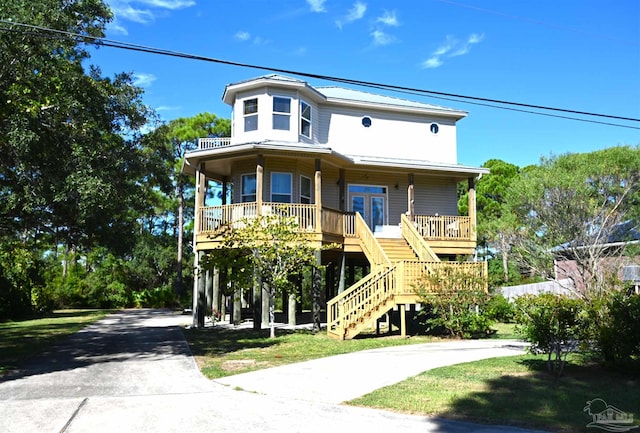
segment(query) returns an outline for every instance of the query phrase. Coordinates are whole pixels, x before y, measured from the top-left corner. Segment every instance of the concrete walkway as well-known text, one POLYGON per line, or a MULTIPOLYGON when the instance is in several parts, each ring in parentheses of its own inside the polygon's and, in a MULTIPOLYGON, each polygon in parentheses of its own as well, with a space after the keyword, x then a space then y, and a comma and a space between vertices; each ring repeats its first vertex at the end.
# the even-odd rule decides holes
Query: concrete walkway
POLYGON ((403 431, 441 433, 483 432, 530 433, 534 431, 507 427, 478 425, 333 404, 364 394, 380 386, 388 385, 433 367, 488 357, 519 353, 517 349, 502 342, 459 342, 397 347, 334 357, 240 375, 213 382, 201 377, 178 326, 189 323, 191 318, 157 310, 133 310, 114 314, 84 329, 0 381, 0 432, 93 432, 285 432, 367 431, 372 432, 403 431), (371 372, 395 372, 399 370, 403 372, 386 375, 375 382, 371 380, 371 372), (256 392, 238 391, 236 387, 256 392))

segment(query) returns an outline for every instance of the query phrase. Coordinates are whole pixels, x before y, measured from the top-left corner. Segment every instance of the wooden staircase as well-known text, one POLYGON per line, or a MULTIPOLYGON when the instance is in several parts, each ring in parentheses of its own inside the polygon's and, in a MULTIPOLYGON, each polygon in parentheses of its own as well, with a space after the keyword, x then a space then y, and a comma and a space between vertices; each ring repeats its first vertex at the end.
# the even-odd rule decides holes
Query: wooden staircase
POLYGON ((400 261, 411 261, 418 260, 418 257, 405 238, 378 238, 378 242, 380 246, 384 251, 390 261, 393 263, 400 261))
MULTIPOLYGON (((406 215, 402 215, 401 226, 402 238, 375 238, 360 215, 356 213, 356 234, 359 238, 362 249, 371 265, 372 272, 327 303, 327 331, 329 336, 341 340, 353 338, 366 328, 375 326, 375 321, 393 308, 400 304, 409 304, 419 302, 419 297, 415 290, 416 285, 428 275, 446 276, 454 272, 462 272, 469 276, 471 281, 486 281, 487 270, 486 262, 470 263, 442 262, 419 233, 413 223, 406 215)), ((433 283, 429 283, 429 290, 439 290, 433 283)), ((483 290, 487 290, 486 283, 483 290)))
POLYGON ((439 258, 429 247, 405 215, 402 219, 402 238, 376 238, 358 213, 356 219, 356 232, 364 252, 371 265, 371 273, 328 302, 328 336, 339 339, 352 339, 364 329, 373 326, 377 320, 397 305, 397 299, 402 297, 405 303, 409 298, 414 302, 418 299, 412 285, 425 273, 430 273, 431 262, 440 262, 439 258))

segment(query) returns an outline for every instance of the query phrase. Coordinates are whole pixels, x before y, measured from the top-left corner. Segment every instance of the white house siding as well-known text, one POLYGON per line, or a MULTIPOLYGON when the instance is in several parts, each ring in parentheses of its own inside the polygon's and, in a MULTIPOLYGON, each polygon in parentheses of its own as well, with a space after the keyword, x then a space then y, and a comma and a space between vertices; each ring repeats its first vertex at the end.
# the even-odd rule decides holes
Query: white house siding
POLYGON ((233 108, 232 140, 232 144, 256 141, 263 141, 268 140, 290 142, 304 142, 309 143, 318 142, 316 127, 318 112, 318 106, 308 98, 301 97, 297 91, 270 86, 265 88, 257 89, 238 93, 233 108), (289 130, 279 130, 273 129, 273 97, 291 98, 289 130), (244 100, 258 98, 258 130, 244 132, 244 100), (310 105, 312 110, 311 119, 312 124, 311 131, 311 139, 300 135, 300 99, 310 105))
POLYGON ((455 123, 452 119, 422 116, 411 114, 399 114, 363 108, 363 110, 328 105, 322 106, 318 118, 318 138, 320 142, 343 154, 354 155, 418 159, 443 163, 457 163, 455 123), (362 125, 362 119, 365 115, 372 119, 372 125, 367 128, 362 125), (429 130, 432 123, 439 124, 439 132, 435 135, 429 130))

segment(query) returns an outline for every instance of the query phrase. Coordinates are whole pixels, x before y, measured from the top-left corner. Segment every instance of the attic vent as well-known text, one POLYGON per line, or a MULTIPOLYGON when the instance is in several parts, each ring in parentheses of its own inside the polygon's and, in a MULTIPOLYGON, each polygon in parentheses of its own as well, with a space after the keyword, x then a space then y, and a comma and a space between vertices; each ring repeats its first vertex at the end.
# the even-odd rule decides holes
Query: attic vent
POLYGON ((437 123, 433 123, 430 125, 430 129, 431 133, 436 134, 439 132, 439 125, 437 123))
POLYGON ((370 127, 372 123, 372 121, 370 117, 366 116, 362 118, 362 125, 366 128, 370 127))

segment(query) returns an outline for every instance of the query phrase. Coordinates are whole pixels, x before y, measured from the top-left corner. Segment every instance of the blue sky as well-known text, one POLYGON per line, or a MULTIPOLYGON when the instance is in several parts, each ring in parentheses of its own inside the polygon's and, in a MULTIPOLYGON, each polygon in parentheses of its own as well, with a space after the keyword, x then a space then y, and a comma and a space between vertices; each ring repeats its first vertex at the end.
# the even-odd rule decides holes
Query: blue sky
MULTIPOLYGON (((640 0, 484 0, 360 0, 106 0, 116 15, 106 34, 110 39, 250 64, 458 94, 636 118, 640 118, 640 0)), ((540 116, 421 96, 391 94, 400 97, 469 111, 469 116, 458 123, 458 162, 476 167, 493 157, 522 166, 538 163, 540 157, 569 152, 585 152, 621 144, 640 145, 640 130, 540 116)), ((231 108, 221 101, 224 85, 270 72, 103 47, 93 53, 91 63, 101 67, 105 76, 123 71, 135 73, 136 82, 145 89, 145 103, 156 109, 164 121, 207 111, 229 118, 231 108)), ((602 121, 640 128, 640 122, 596 119, 602 121)), ((331 85, 328 81, 309 80, 311 85, 331 85)))

